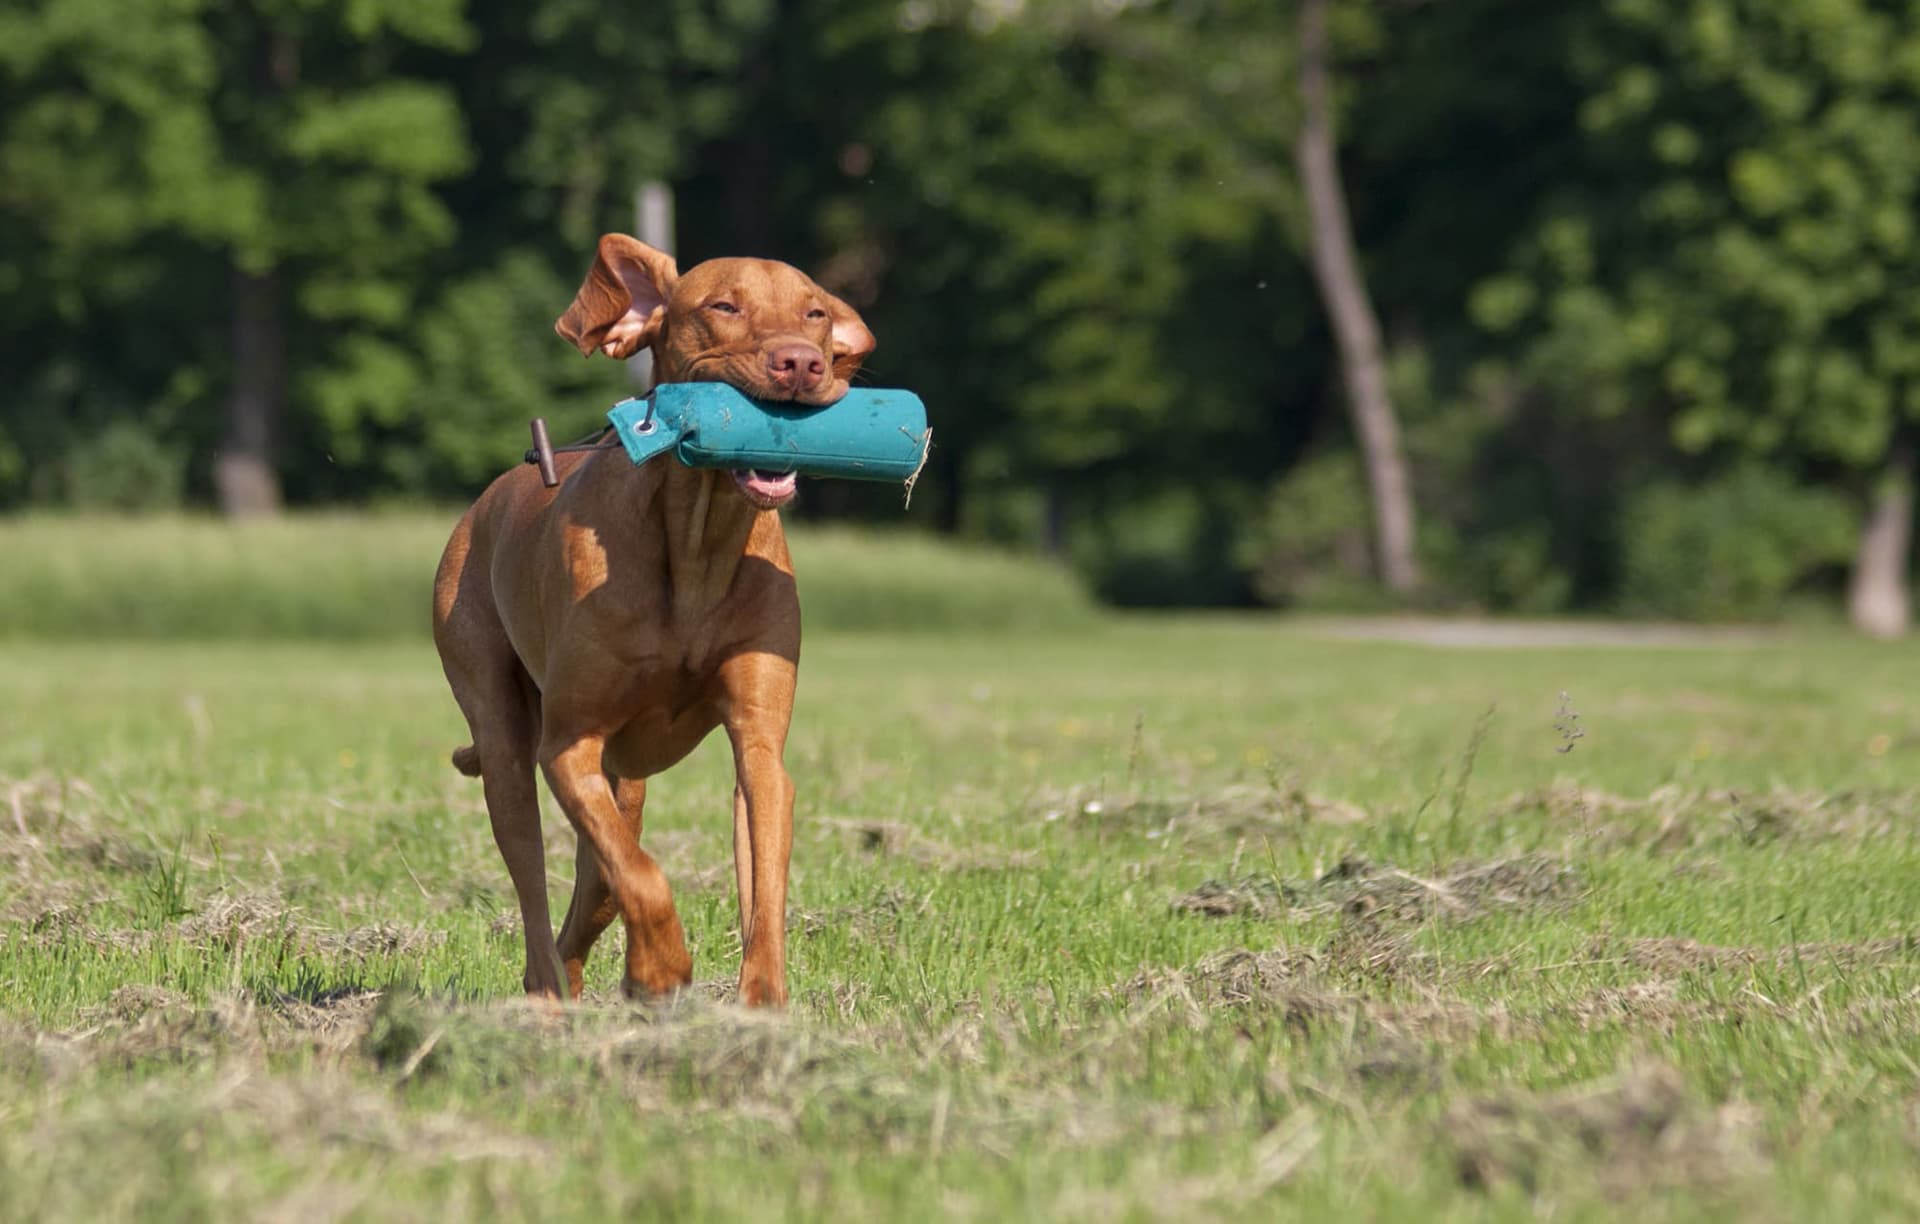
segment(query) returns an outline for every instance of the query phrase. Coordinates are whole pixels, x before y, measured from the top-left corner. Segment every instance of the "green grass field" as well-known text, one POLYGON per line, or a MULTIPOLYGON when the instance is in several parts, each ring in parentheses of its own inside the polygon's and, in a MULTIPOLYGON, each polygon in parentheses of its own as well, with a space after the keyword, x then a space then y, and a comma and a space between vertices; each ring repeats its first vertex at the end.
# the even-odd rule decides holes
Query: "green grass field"
MULTIPOLYGON (((1445 650, 1321 639, 1272 621, 1144 619, 1089 623, 1070 633, 814 634, 788 759, 800 789, 791 925, 794 1005, 787 1017, 742 1014, 727 1001, 736 964, 725 747, 714 742, 652 788, 644 838, 673 878, 696 961, 696 988, 670 1005, 622 1003, 616 929, 589 968, 589 1002, 555 1012, 516 1000, 522 953, 478 788, 445 764, 464 732, 424 642, 0 644, 0 1201, 8 1218, 666 1218, 1533 1218, 1913 1218, 1920 1213, 1920 652, 1817 638, 1674 649, 1445 650)), ((549 870, 563 906, 572 835, 551 815, 549 870)))
MULTIPOLYGON (((208 517, 99 518, 82 516, 0 518, 0 556, 7 564, 0 590, 0 640, 390 640, 428 635, 428 594, 437 562, 460 510, 374 514, 307 514, 236 525, 208 517)), ((887 628, 917 632, 1058 629, 1091 624, 1093 605, 1063 571, 996 553, 929 542, 921 536, 802 527, 790 532, 796 564, 812 576, 804 591, 809 624, 817 630, 858 631, 887 628)))

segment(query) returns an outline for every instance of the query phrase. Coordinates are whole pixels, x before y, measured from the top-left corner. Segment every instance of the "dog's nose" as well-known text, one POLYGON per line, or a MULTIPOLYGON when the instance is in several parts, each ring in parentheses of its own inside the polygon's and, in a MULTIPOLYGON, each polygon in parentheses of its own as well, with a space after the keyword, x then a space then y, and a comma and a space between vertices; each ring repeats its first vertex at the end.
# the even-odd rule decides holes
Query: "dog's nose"
POLYGON ((797 391, 808 391, 817 387, 826 372, 824 357, 816 347, 806 344, 788 344, 772 349, 767 356, 768 371, 775 383, 785 389, 797 391))

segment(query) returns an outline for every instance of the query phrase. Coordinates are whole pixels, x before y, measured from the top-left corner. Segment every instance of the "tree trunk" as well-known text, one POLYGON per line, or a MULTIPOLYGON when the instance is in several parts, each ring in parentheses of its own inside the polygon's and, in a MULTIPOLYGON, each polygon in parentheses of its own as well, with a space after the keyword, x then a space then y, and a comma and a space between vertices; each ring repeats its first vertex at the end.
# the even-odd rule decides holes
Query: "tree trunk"
POLYGON ((1849 617, 1855 628, 1876 638, 1903 637, 1910 625, 1910 592, 1908 566, 1914 505, 1914 459, 1910 448, 1897 442, 1874 492, 1863 527, 1848 597, 1849 617))
POLYGON ((233 375, 228 404, 228 430, 215 463, 213 476, 220 508, 226 516, 237 518, 274 514, 281 505, 280 486, 270 453, 285 391, 285 340, 277 275, 273 272, 251 273, 236 266, 231 269, 233 375))
POLYGON ((1405 596, 1421 584, 1415 549, 1414 512, 1410 481, 1388 388, 1379 327, 1355 256, 1339 169, 1333 124, 1327 27, 1327 0, 1300 0, 1298 29, 1299 81, 1302 113, 1295 154, 1308 209, 1309 240, 1315 276, 1337 340, 1349 406, 1363 458, 1373 513, 1378 577, 1390 591, 1405 596))
POLYGON ((959 447, 948 445, 934 445, 929 460, 929 467, 936 474, 942 498, 935 511, 934 524, 936 531, 946 535, 958 535, 962 525, 964 485, 962 478, 962 453, 959 447))
POLYGON ((1069 514, 1069 500, 1065 490, 1057 483, 1049 483, 1043 491, 1043 500, 1041 528, 1042 532, 1041 546, 1044 554, 1053 558, 1062 559, 1066 558, 1069 514))

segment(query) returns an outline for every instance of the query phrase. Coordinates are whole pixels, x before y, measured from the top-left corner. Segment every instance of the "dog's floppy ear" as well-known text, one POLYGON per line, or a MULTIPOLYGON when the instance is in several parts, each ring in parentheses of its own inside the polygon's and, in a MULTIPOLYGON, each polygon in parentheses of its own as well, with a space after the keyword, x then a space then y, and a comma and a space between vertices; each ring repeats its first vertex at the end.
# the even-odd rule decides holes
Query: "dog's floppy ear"
POLYGON ((837 296, 823 292, 831 320, 831 358, 835 380, 850 381, 859 369, 863 360, 876 348, 876 339, 857 313, 837 296))
POLYGON ((665 325, 665 306, 679 275, 674 258, 627 235, 615 233, 600 238, 595 261, 572 304, 556 322, 555 331, 587 356, 598 350, 613 358, 625 358, 658 339, 665 325))

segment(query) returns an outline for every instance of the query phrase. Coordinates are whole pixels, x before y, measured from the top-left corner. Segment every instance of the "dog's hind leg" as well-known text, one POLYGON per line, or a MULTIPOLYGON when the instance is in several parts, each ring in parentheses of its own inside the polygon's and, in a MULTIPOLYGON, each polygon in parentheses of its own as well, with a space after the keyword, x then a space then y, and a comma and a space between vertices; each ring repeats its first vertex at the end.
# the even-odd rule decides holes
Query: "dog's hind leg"
MULTIPOLYGON (((557 941, 571 996, 578 999, 582 989, 584 964, 594 943, 620 913, 600 869, 599 858, 588 838, 577 839, 575 879, 572 898, 557 941)), ((641 832, 646 788, 644 777, 623 778, 608 770, 607 775, 622 822, 626 825, 628 837, 637 843, 641 832)))
POLYGON ((455 753, 455 767, 476 766, 480 774, 493 835, 509 872, 521 916, 526 953, 523 987, 530 996, 565 998, 566 979, 551 927, 544 847, 536 786, 534 757, 539 716, 539 694, 516 659, 509 654, 482 668, 463 667, 448 658, 448 676, 474 737, 473 747, 455 753))
POLYGON ((506 863, 520 909, 526 948, 526 965, 522 984, 529 995, 559 999, 565 997, 566 977, 551 926, 544 852, 530 729, 527 737, 511 744, 489 744, 481 748, 485 765, 482 778, 494 839, 506 863))

